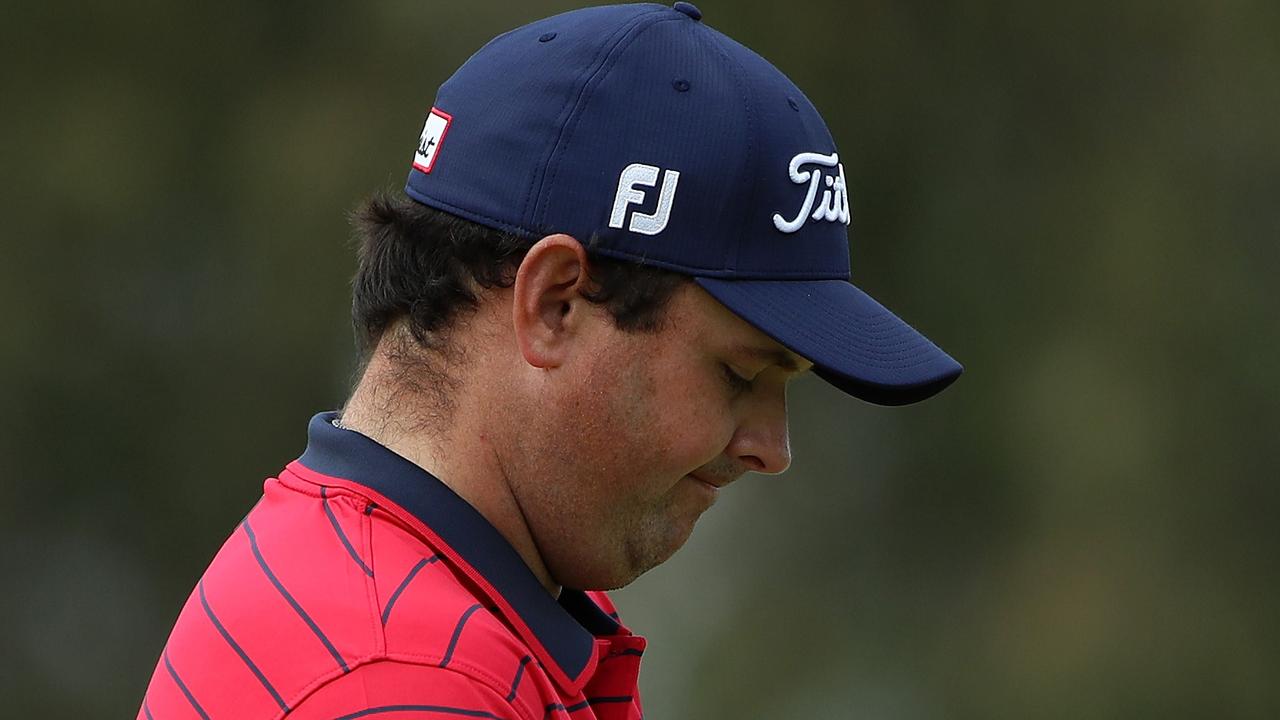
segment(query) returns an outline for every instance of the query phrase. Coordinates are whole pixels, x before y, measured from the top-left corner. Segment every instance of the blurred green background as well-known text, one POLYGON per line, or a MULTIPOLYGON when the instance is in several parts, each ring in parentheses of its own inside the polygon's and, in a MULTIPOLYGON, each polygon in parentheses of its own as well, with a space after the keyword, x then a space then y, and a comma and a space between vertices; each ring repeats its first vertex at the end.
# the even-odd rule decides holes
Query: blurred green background
MULTIPOLYGON (((767 56, 808 92, 835 134, 852 188, 854 279, 964 362, 968 372, 944 395, 908 409, 872 408, 807 378, 792 391, 793 470, 779 478, 748 478, 728 492, 681 553, 616 596, 628 622, 651 640, 642 682, 649 718, 1280 718, 1280 381, 1280 4, 1273 2, 736 2, 701 0, 706 21, 767 56)), ((128 717, 135 713, 171 624, 206 563, 259 493, 262 480, 302 452, 308 417, 343 402, 354 363, 347 282, 354 267, 345 215, 371 189, 401 185, 435 88, 491 35, 576 4, 557 1, 220 2, 6 3, 0 24, 0 213, 0 376, 4 381, 0 433, 0 578, 0 692, 7 717, 128 717)))

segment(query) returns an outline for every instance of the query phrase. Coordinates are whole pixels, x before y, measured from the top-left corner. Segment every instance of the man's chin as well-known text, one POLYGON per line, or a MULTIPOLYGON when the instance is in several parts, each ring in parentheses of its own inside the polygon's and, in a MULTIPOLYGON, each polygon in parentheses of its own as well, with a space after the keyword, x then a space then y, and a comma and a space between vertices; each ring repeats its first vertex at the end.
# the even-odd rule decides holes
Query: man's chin
POLYGON ((629 566, 629 572, 626 580, 614 588, 621 587, 633 581, 641 575, 666 562, 684 546, 690 537, 697 519, 696 515, 687 522, 671 527, 661 541, 655 542, 643 548, 637 548, 638 552, 628 552, 629 566))
POLYGON ((694 525, 690 522, 681 529, 672 528, 669 534, 662 541, 645 544, 641 543, 627 543, 623 558, 617 563, 609 567, 577 567, 556 577, 563 586, 584 590, 615 590, 625 587, 645 573, 670 559, 688 541, 694 525))

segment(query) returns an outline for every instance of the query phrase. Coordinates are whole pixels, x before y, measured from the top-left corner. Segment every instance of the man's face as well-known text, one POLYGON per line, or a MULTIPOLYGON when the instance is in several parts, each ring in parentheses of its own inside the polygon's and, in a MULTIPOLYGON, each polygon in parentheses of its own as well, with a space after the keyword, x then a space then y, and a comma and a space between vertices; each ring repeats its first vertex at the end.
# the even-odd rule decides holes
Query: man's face
POLYGON ((603 307, 585 307, 593 315, 569 360, 549 380, 543 405, 518 433, 522 456, 509 479, 543 559, 557 583, 578 589, 619 588, 671 556, 687 540, 697 519, 714 503, 720 488, 748 471, 780 474, 790 463, 785 394, 788 379, 812 366, 727 310, 699 287, 689 282, 672 297, 663 329, 653 334, 618 331, 603 307))

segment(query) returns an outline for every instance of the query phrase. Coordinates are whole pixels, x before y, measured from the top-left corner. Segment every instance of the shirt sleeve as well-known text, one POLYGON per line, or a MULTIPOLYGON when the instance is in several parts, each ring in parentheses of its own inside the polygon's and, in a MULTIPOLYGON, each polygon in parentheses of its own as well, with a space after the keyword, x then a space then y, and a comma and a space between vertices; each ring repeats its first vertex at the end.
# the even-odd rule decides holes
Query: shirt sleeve
POLYGON ((534 720, 485 684, 455 670, 392 660, 382 660, 357 667, 350 672, 329 681, 310 694, 288 714, 289 720, 352 720, 369 716, 377 720, 447 720, 451 718, 479 718, 485 720, 534 720))

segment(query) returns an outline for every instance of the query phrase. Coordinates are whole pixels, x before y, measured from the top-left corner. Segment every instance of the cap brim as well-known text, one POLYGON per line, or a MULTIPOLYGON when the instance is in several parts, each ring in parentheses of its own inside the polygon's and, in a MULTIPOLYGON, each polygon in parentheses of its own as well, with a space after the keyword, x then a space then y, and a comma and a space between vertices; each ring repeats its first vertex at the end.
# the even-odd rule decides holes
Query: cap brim
POLYGON ((878 405, 903 405, 923 400, 941 391, 961 374, 963 367, 937 346, 860 289, 845 280, 782 281, 768 280, 732 280, 698 277, 694 280, 727 308, 792 351, 814 363, 815 374, 850 395, 878 405))

